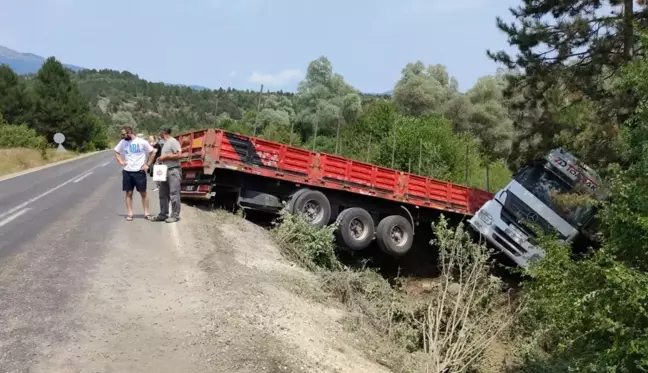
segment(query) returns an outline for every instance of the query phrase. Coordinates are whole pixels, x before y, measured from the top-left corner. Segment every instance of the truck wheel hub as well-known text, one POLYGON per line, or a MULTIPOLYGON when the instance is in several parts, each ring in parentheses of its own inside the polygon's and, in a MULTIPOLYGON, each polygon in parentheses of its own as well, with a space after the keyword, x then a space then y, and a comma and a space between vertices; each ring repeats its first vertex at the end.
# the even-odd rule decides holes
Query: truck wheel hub
POLYGON ((364 224, 363 223, 360 219, 355 218, 350 222, 349 226, 349 230, 351 234, 354 239, 359 240, 364 239, 367 233, 367 231, 364 224))

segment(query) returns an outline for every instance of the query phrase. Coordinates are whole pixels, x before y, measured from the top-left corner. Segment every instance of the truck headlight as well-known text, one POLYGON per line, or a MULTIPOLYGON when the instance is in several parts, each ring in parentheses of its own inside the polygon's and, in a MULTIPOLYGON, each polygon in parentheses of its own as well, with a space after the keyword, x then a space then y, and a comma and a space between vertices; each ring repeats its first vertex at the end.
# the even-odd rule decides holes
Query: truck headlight
POLYGON ((490 226, 492 224, 493 220, 492 216, 488 213, 484 211, 479 211, 478 216, 481 221, 490 226))

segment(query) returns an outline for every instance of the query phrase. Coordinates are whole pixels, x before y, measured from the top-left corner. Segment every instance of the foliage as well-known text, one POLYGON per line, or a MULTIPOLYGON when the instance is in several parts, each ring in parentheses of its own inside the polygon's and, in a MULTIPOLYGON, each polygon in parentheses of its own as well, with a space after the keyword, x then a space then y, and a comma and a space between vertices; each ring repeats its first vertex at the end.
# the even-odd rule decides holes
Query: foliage
POLYGON ((642 46, 638 45, 638 34, 635 29, 635 22, 645 25, 647 18, 642 5, 635 5, 633 0, 536 0, 524 1, 522 5, 510 10, 517 22, 508 24, 500 18, 497 19, 498 28, 504 32, 513 46, 517 47, 520 53, 514 57, 503 51, 488 54, 495 60, 503 63, 510 68, 524 68, 526 83, 542 90, 551 87, 551 82, 562 82, 568 85, 570 90, 584 93, 587 97, 600 101, 606 98, 608 89, 606 79, 612 75, 624 64, 635 56, 643 56, 644 51, 642 46))
POLYGON ((301 218, 283 211, 280 224, 274 229, 275 237, 285 255, 319 275, 322 281, 322 288, 349 308, 354 314, 350 323, 364 337, 366 346, 372 355, 383 364, 403 372, 465 372, 479 365, 487 348, 517 317, 520 308, 509 304, 509 298, 502 292, 504 288, 500 280, 491 276, 489 270, 488 253, 484 247, 473 243, 463 227, 449 228, 444 218, 433 226, 437 239, 432 244, 438 245, 441 253, 439 263, 441 275, 425 298, 409 294, 404 289, 407 280, 402 278, 396 280, 394 286, 373 270, 349 268, 341 264, 335 256, 332 227, 315 228, 301 218))
MULTIPOLYGON (((319 134, 321 136, 333 136, 338 134, 340 129, 345 127, 349 123, 355 121, 362 112, 361 101, 359 92, 345 82, 341 75, 333 72, 332 63, 325 57, 321 57, 309 63, 306 76, 303 81, 299 83, 298 91, 295 97, 299 109, 297 113, 296 123, 301 130, 302 137, 319 134)), ((338 143, 336 138, 336 148, 338 143)))
POLYGON ((423 337, 425 350, 429 357, 431 371, 440 373, 449 371, 456 372, 464 372, 477 364, 490 344, 497 338, 499 334, 517 320, 520 307, 514 308, 507 303, 502 304, 502 295, 503 285, 500 279, 490 275, 489 254, 485 247, 475 243, 461 225, 454 229, 449 229, 446 220, 442 217, 433 227, 437 238, 434 243, 439 249, 439 265, 441 274, 438 280, 439 285, 435 296, 429 301, 425 315, 423 337))
POLYGON ((647 71, 648 62, 642 58, 622 67, 622 84, 635 92, 638 104, 634 114, 625 124, 622 139, 623 168, 614 167, 607 179, 612 198, 603 204, 600 216, 602 244, 600 249, 574 261, 569 247, 548 237, 542 237, 541 244, 548 254, 529 269, 530 280, 525 283, 524 288, 529 311, 523 320, 522 326, 531 341, 532 348, 527 351, 523 371, 638 372, 648 370, 648 312, 645 307, 648 296, 648 257, 647 253, 648 219, 648 185, 644 180, 648 169, 648 130, 645 106, 648 101, 647 71))
POLYGON ((409 63, 402 69, 402 76, 395 86, 393 96, 393 101, 404 114, 414 116, 419 116, 435 112, 439 113, 446 102, 458 93, 458 83, 456 79, 450 77, 444 65, 431 65, 427 67, 420 60, 415 63, 409 63))
POLYGON ((617 149, 621 124, 633 110, 635 100, 629 98, 626 91, 616 89, 617 74, 622 66, 634 58, 644 56, 644 48, 640 44, 636 24, 645 26, 648 20, 643 1, 636 4, 631 0, 532 0, 510 10, 516 22, 507 23, 498 17, 497 24, 517 52, 514 56, 503 51, 487 53, 495 60, 510 68, 508 92, 512 97, 510 104, 516 128, 516 139, 511 167, 515 168, 529 159, 555 145, 567 143, 592 167, 602 167, 619 160, 617 149))
POLYGON ((45 138, 37 134, 36 131, 30 128, 26 125, 10 125, 3 122, 1 114, 0 116, 0 148, 24 148, 45 149, 47 145, 47 142, 45 138))
POLYGON ((23 123, 28 119, 31 106, 30 98, 26 89, 26 85, 12 69, 6 65, 0 65, 0 112, 2 112, 4 120, 9 123, 23 123))
POLYGON ((336 257, 333 231, 337 228, 333 225, 322 228, 317 228, 313 226, 302 217, 298 215, 289 214, 285 209, 281 211, 280 220, 274 230, 276 240, 287 256, 299 263, 308 269, 316 271, 320 269, 337 270, 342 268, 342 265, 336 257))
POLYGON ((0 66, 0 108, 6 121, 13 125, 25 125, 45 138, 46 143, 53 143, 53 135, 59 131, 66 135, 65 147, 82 151, 106 147, 108 140, 104 124, 101 118, 91 114, 89 105, 79 91, 77 86, 71 79, 70 72, 66 70, 60 62, 53 58, 48 58, 34 78, 21 78, 5 66, 0 66))
POLYGON ((66 136, 66 147, 83 151, 106 147, 110 139, 116 139, 123 124, 133 126, 137 132, 154 133, 163 125, 170 126, 175 133, 215 126, 235 132, 342 156, 482 188, 501 188, 511 179, 503 161, 508 151, 507 123, 506 111, 500 103, 501 84, 483 80, 466 94, 458 93, 456 79, 449 77, 444 65, 425 66, 419 62, 406 66, 393 103, 384 95, 362 95, 333 70, 331 62, 324 56, 309 63, 307 75, 299 85, 298 93, 241 91, 232 89, 206 90, 148 82, 131 73, 106 70, 83 70, 72 74, 53 58, 48 59, 36 76, 19 77, 10 70, 0 70, 0 87, 6 87, 7 95, 0 91, 0 109, 5 111, 11 125, 24 123, 51 142, 54 133, 63 132, 66 136), (416 82, 422 79, 424 86, 442 87, 440 96, 432 101, 438 102, 419 111, 407 109, 411 104, 401 98, 417 100, 416 82), (460 119, 462 114, 469 114, 465 123, 452 122, 460 119), (457 106, 464 98, 469 107, 457 106))

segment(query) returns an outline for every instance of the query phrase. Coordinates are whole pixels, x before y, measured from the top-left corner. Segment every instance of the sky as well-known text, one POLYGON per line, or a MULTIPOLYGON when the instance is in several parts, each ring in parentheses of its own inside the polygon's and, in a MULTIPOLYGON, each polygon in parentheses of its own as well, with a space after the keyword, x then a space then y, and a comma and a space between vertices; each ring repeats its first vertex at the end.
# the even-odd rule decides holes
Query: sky
POLYGON ((87 68, 125 70, 151 81, 204 86, 213 89, 223 87, 258 90, 262 84, 269 90, 294 91, 305 73, 309 62, 323 55, 331 60, 334 71, 361 92, 380 93, 393 89, 405 64, 419 60, 427 64, 443 64, 459 82, 460 91, 468 90, 482 75, 493 74, 498 66, 486 56, 486 49, 511 51, 504 34, 496 28, 496 15, 510 21, 508 8, 520 4, 520 0, 206 0, 0 0, 0 45, 22 52, 32 53, 46 57, 53 56, 63 62, 87 68))

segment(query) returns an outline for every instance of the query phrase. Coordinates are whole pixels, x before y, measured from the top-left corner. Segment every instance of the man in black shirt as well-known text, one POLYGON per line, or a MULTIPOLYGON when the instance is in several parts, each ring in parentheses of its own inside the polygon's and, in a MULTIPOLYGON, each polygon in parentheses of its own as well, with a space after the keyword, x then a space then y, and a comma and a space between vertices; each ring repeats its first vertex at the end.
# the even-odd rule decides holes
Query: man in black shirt
MULTIPOLYGON (((155 136, 151 135, 150 137, 149 135, 149 142, 154 149, 156 150, 155 157, 153 162, 155 163, 160 156, 162 150, 162 146, 155 136)), ((152 178, 153 176, 153 168, 152 166, 149 170, 149 174, 152 178)), ((152 190, 155 191, 159 189, 159 182, 156 182, 156 187, 152 190)))

